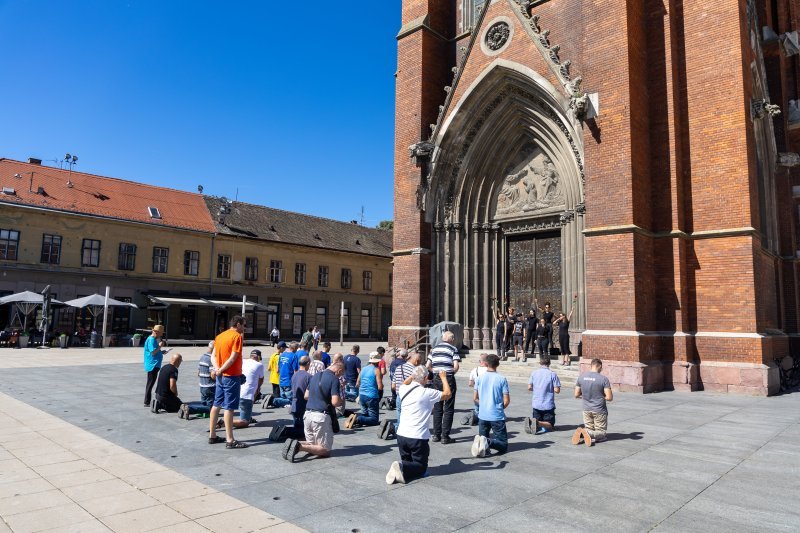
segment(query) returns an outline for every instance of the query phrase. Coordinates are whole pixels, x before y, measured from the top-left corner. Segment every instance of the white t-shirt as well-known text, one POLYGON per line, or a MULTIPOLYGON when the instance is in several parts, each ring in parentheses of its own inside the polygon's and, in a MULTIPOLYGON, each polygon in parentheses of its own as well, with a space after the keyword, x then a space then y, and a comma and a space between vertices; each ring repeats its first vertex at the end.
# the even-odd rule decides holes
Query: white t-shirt
POLYGON ((473 368, 471 372, 470 371, 469 380, 473 383, 477 383, 478 377, 482 375, 487 371, 487 367, 479 366, 474 368, 473 368))
POLYGON ((397 431, 398 435, 411 439, 420 439, 425 440, 430 438, 429 422, 434 404, 440 402, 443 394, 436 389, 426 388, 416 383, 408 385, 401 385, 398 391, 398 402, 402 397, 400 420, 400 424, 397 431))
POLYGON ((240 398, 248 400, 253 400, 258 384, 259 378, 264 378, 264 368, 261 362, 248 358, 242 362, 242 372, 246 377, 246 383, 241 387, 240 398))

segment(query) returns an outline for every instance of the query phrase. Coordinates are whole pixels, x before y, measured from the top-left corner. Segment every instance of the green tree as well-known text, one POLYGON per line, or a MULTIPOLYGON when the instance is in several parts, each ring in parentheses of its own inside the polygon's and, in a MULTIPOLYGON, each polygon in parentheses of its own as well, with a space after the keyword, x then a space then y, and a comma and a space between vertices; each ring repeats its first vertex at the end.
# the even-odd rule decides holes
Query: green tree
POLYGON ((382 220, 384 221, 380 221, 376 227, 379 229, 388 230, 393 230, 393 220, 382 220))

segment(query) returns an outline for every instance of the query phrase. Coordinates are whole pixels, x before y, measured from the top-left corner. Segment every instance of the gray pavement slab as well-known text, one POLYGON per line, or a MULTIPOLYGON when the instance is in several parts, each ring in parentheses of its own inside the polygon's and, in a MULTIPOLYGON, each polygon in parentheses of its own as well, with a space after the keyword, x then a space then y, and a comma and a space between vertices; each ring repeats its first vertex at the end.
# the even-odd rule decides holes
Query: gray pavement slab
MULTIPOLYGON (((344 430, 336 436, 333 457, 290 464, 280 458, 281 446, 265 439, 274 423, 291 419, 287 409, 253 410, 259 424, 236 432, 236 438, 252 444, 247 450, 229 450, 207 443, 207 419, 180 420, 175 414, 152 414, 141 403, 145 375, 135 353, 110 364, 108 354, 97 364, 6 368, 0 391, 248 504, 313 531, 455 530, 480 531, 558 530, 643 531, 697 531, 710 528, 749 532, 756 529, 795 530, 800 516, 781 501, 797 492, 795 480, 800 466, 800 394, 760 398, 703 393, 617 394, 609 407, 609 441, 590 448, 570 444, 572 430, 582 422, 581 405, 567 385, 557 399, 558 431, 536 437, 522 432, 522 419, 530 414, 530 397, 523 384, 511 383, 511 405, 507 411, 510 442, 508 454, 479 459, 470 456, 470 445, 477 429, 459 425, 460 416, 472 407, 465 375, 459 377, 452 445, 431 444, 429 476, 404 486, 387 486, 383 480, 390 463, 398 458, 395 441, 379 441, 375 428, 344 430)), ((181 368, 179 390, 184 400, 197 400, 196 359, 188 355, 181 368)), ((25 470, 0 472, 0 488, 12 486, 25 470)), ((26 437, 23 431, 15 440, 13 433, 0 435, 0 441, 18 445, 26 437)), ((394 412, 382 412, 381 417, 394 418, 394 412)))

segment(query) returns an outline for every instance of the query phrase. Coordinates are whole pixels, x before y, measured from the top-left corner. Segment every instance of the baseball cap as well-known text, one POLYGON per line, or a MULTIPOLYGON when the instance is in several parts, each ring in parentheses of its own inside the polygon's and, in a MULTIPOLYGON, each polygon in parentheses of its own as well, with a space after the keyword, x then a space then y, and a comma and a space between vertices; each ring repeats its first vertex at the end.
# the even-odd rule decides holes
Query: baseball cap
POLYGON ((256 356, 261 357, 261 351, 257 349, 253 349, 250 353, 251 356, 255 355, 256 356))
POLYGON ((287 346, 286 342, 282 341, 279 341, 277 345, 278 348, 287 348, 287 346))

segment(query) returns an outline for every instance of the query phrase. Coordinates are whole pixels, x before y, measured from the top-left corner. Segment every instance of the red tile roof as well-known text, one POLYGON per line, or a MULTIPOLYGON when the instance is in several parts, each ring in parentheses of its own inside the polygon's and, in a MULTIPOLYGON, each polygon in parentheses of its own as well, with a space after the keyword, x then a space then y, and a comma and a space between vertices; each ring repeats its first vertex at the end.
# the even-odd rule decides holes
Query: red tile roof
POLYGON ((0 187, 15 189, 15 195, 0 193, 0 203, 21 204, 78 213, 209 232, 215 232, 215 225, 207 209, 202 195, 188 192, 112 178, 61 169, 0 158, 0 187), (147 207, 157 207, 162 219, 153 219, 147 207), (43 188, 44 194, 37 193, 39 187, 43 188), (68 179, 73 183, 72 187, 67 186, 68 179), (15 178, 16 173, 22 178, 15 178))

